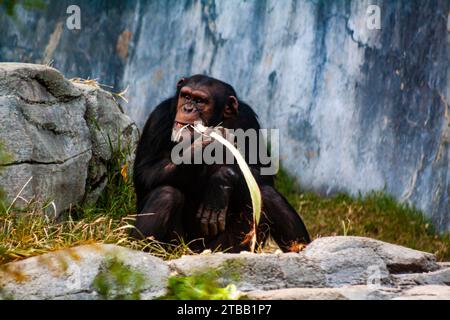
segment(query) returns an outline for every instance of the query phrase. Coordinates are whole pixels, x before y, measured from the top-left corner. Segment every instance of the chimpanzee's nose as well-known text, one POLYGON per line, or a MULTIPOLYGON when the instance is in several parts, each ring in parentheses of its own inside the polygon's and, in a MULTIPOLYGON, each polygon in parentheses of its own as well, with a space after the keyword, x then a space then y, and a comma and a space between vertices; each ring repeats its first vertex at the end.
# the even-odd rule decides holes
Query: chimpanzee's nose
POLYGON ((195 109, 193 105, 191 104, 184 104, 182 108, 183 112, 186 113, 190 113, 194 111, 195 109))

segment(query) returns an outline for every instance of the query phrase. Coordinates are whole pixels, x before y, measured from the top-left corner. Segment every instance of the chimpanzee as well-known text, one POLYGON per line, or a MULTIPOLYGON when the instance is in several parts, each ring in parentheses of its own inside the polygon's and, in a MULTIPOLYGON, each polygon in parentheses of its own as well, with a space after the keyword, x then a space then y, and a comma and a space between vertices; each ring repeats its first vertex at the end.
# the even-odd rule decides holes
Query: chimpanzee
MULTIPOLYGON (((137 215, 135 229, 131 232, 131 236, 137 238, 153 236, 157 241, 168 242, 181 238, 187 243, 191 242, 192 249, 198 251, 205 249, 220 249, 229 252, 237 252, 249 249, 250 244, 247 240, 253 226, 251 201, 250 194, 241 171, 236 164, 175 164, 171 158, 171 152, 176 143, 173 138, 173 131, 190 124, 200 122, 207 127, 220 126, 229 129, 260 129, 257 116, 250 106, 238 99, 234 88, 225 82, 203 75, 195 75, 188 78, 183 78, 178 81, 175 95, 159 104, 151 114, 146 123, 136 153, 134 168, 134 181, 137 198, 137 215)), ((263 201, 260 221, 257 232, 258 243, 264 243, 270 234, 283 251, 291 251, 299 245, 310 243, 310 238, 304 224, 299 215, 282 195, 274 189, 273 175, 260 175, 261 163, 250 164, 251 170, 259 186, 263 201)))

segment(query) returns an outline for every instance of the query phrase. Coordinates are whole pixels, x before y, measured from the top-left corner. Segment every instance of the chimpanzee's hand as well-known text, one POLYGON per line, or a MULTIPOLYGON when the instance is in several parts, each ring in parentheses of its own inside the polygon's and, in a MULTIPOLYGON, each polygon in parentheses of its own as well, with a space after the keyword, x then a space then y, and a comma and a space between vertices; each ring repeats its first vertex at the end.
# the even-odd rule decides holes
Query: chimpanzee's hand
POLYGON ((204 236, 214 237, 220 232, 225 231, 226 213, 227 213, 229 197, 229 189, 230 187, 222 185, 210 185, 207 191, 203 201, 198 210, 197 214, 197 218, 200 222, 201 230, 204 236))

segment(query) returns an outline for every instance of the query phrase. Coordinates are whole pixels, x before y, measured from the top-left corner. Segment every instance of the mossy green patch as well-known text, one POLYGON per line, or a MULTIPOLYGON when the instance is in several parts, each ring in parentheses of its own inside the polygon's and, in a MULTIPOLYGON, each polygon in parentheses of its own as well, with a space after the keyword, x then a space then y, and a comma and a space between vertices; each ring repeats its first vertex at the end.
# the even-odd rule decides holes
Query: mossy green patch
POLYGON ((189 276, 173 276, 168 279, 168 291, 166 296, 162 297, 163 300, 236 300, 239 296, 237 290, 234 284, 222 285, 220 279, 221 277, 219 272, 212 270, 211 270, 189 276))
POLYGON ((144 275, 140 272, 133 270, 116 257, 109 257, 101 267, 93 282, 93 286, 96 292, 99 294, 100 298, 107 300, 140 300, 140 294, 144 287, 145 281, 144 275))

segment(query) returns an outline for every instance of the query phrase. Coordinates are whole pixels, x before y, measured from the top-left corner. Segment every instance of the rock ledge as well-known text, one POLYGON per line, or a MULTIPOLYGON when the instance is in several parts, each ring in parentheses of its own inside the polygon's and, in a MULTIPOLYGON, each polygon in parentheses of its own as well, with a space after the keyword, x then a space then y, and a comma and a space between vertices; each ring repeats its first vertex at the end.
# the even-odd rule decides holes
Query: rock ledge
MULTIPOLYGON (((436 299, 450 299, 450 267, 445 264, 438 264, 434 255, 367 238, 357 237, 328 237, 315 240, 302 253, 258 254, 245 253, 235 254, 206 254, 191 256, 184 256, 178 259, 166 262, 149 254, 112 245, 88 245, 59 251, 0 266, 0 293, 3 298, 26 299, 101 299, 105 298, 95 281, 101 273, 113 271, 107 269, 108 261, 114 259, 121 262, 125 268, 142 275, 142 282, 137 288, 140 299, 152 299, 164 296, 169 275, 179 275, 188 276, 212 270, 216 271, 223 285, 233 283, 248 299, 436 299)), ((114 288, 115 294, 119 296, 129 293, 134 289, 126 286, 114 288)))

